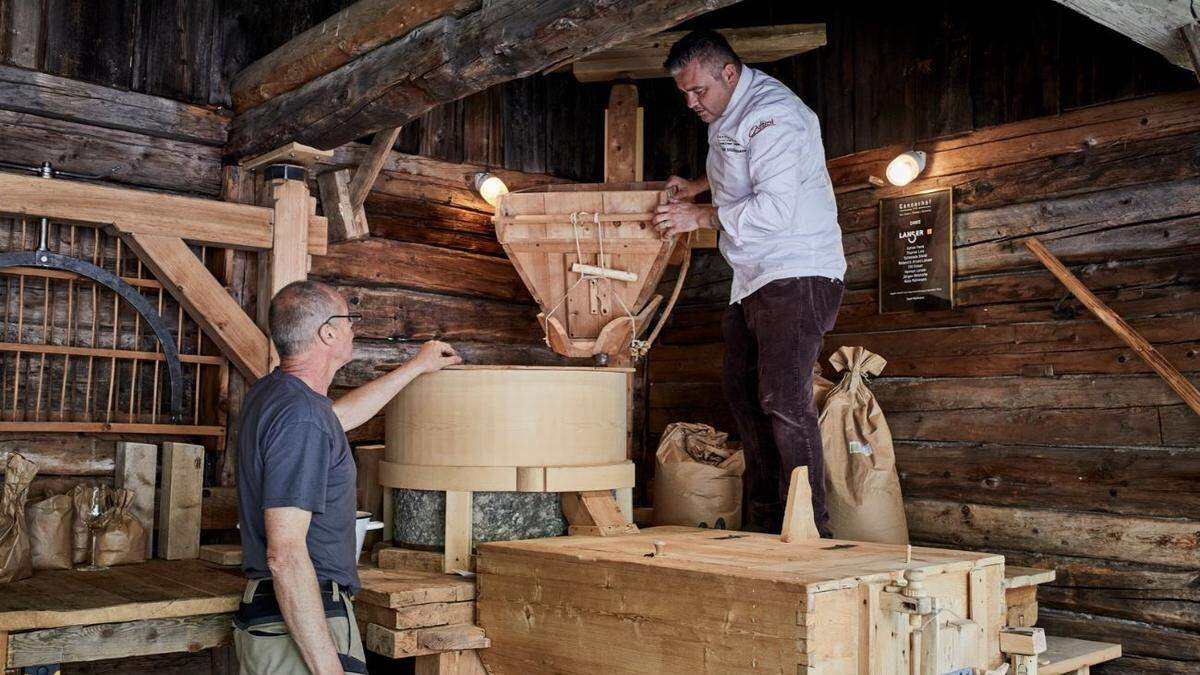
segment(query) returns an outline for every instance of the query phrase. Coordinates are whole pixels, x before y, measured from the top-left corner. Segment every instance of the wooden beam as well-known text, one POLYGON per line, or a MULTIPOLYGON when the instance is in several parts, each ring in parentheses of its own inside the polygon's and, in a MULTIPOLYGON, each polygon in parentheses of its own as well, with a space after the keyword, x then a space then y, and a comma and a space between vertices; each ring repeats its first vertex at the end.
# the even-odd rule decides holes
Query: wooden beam
POLYGON ((1184 44, 1194 72, 1200 79, 1200 22, 1193 22, 1180 27, 1179 32, 1184 44))
MULTIPOLYGON (((226 127, 231 116, 208 107, 188 104, 170 99, 104 86, 27 69, 0 65, 0 99, 3 109, 153 136, 214 146, 223 146, 226 139, 226 127)), ((27 2, 5 3, 9 9, 33 4, 27 2)))
POLYGON ((434 107, 509 80, 524 77, 593 51, 663 30, 702 13, 733 4, 734 0, 615 0, 603 3, 574 0, 530 5, 522 0, 496 0, 459 19, 442 16, 332 71, 235 117, 226 153, 239 157, 254 154, 292 140, 322 148, 333 148, 379 130, 402 125, 434 107))
POLYGON ((255 380, 266 374, 269 359, 268 338, 257 326, 179 237, 126 234, 123 239, 204 330, 207 335, 248 379, 255 380))
POLYGON ((1168 61, 1182 68, 1192 68, 1184 46, 1176 30, 1194 20, 1189 10, 1190 1, 1164 0, 1141 0, 1137 2, 1117 2, 1113 0, 1055 0, 1062 4, 1164 56, 1168 61))
MULTIPOLYGON (((574 181, 543 174, 508 170, 477 164, 448 162, 432 158, 392 151, 388 155, 373 186, 373 196, 385 195, 437 205, 477 211, 490 217, 495 209, 486 203, 475 190, 472 179, 478 172, 489 172, 503 180, 510 191, 548 184, 566 184, 574 181)), ((353 143, 337 148, 327 165, 342 168, 362 164, 368 151, 368 145, 353 143)))
POLYGON ((358 208, 362 207, 377 178, 382 167, 389 157, 401 129, 397 127, 389 130, 382 130, 376 133, 367 151, 355 172, 349 188, 351 203, 358 208))
POLYGON ((158 450, 157 446, 145 443, 125 442, 118 442, 116 446, 114 480, 115 487, 132 490, 134 497, 130 512, 144 527, 146 534, 146 558, 153 558, 155 489, 158 461, 157 456, 158 450))
POLYGON ((243 170, 255 170, 273 164, 294 164, 309 167, 315 163, 323 160, 327 160, 332 156, 332 152, 328 150, 322 150, 294 142, 290 142, 239 163, 243 170))
POLYGON ((192 617, 157 619, 105 624, 101 630, 92 625, 71 626, 11 634, 7 667, 12 668, 30 667, 39 665, 117 659, 156 654, 202 650, 229 643, 232 636, 232 614, 211 614, 192 617))
MULTIPOLYGON (((163 236, 183 239, 194 243, 241 249, 260 250, 270 248, 273 241, 272 210, 263 207, 65 180, 56 180, 0 172, 0 212, 18 215, 43 216, 58 220, 110 225, 121 234, 163 236)), ((313 216, 308 223, 312 251, 316 256, 324 253, 327 224, 324 218, 313 216)))
MULTIPOLYGON (((274 214, 274 242, 271 250, 259 256, 260 284, 260 295, 258 323, 264 332, 269 330, 268 315, 271 299, 284 287, 293 282, 307 279, 310 263, 307 251, 307 217, 315 207, 305 180, 278 179, 270 183, 274 214)), ((268 343, 269 354, 268 369, 274 368, 279 362, 278 355, 273 344, 268 343)))
MULTIPOLYGON (((669 73, 662 67, 671 46, 685 35, 687 31, 671 31, 627 41, 607 50, 589 55, 571 64, 571 69, 580 82, 607 81, 623 78, 635 79, 668 77, 669 73)), ((784 25, 726 29, 717 30, 729 41, 731 46, 745 63, 767 63, 810 51, 826 44, 826 24, 789 24, 784 25)))
POLYGON ((605 112, 605 138, 604 181, 616 183, 638 182, 642 180, 642 110, 638 104, 638 93, 637 86, 633 84, 614 84, 610 95, 608 107, 605 112))
POLYGON ((204 451, 203 446, 182 443, 168 442, 163 444, 162 473, 162 483, 158 520, 160 536, 159 557, 173 560, 198 557, 202 502, 204 451))
POLYGON ((1169 361, 1117 314, 1101 301, 1076 277, 1034 236, 1025 240, 1026 245, 1042 263, 1077 299, 1166 381, 1170 386, 1196 414, 1200 415, 1200 392, 1169 361))
POLYGON ((416 27, 444 15, 459 15, 478 8, 480 0, 425 0, 421 2, 400 2, 396 0, 360 0, 300 34, 235 75, 231 85, 234 108, 240 113, 278 95, 292 90, 382 45, 406 34, 416 27))
POLYGON ((318 175, 317 180, 319 192, 324 214, 328 222, 328 243, 334 243, 368 238, 370 233, 365 211, 362 205, 355 206, 351 199, 349 186, 351 179, 350 171, 346 169, 339 169, 318 175))

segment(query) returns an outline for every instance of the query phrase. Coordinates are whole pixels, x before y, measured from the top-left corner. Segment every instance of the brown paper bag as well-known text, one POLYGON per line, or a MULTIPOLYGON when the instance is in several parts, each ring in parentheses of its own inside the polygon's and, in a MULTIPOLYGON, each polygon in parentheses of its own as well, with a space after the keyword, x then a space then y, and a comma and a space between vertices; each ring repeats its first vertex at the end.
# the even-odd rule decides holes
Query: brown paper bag
POLYGON ((890 430, 873 394, 864 382, 864 375, 878 375, 886 365, 886 360, 860 347, 841 347, 829 358, 836 371, 844 372, 843 378, 829 393, 819 419, 823 446, 830 527, 835 539, 898 544, 908 544, 908 531, 890 430))
POLYGON ((102 517, 97 536, 97 566, 111 566, 140 563, 146 561, 146 533, 144 527, 130 511, 134 500, 134 492, 126 489, 116 489, 111 494, 111 507, 102 517))
POLYGON ((15 581, 32 576, 33 572, 30 542, 24 513, 29 487, 37 470, 37 465, 17 453, 10 453, 7 460, 2 493, 0 493, 0 582, 15 581))
MULTIPOLYGON (((86 484, 75 485, 70 493, 73 505, 72 526, 72 546, 73 550, 72 561, 77 564, 89 562, 92 534, 88 527, 89 519, 89 499, 91 490, 94 486, 86 484)), ((108 509, 111 488, 101 484, 101 509, 108 509)))
POLYGON ((658 448, 654 486, 654 510, 653 521, 655 525, 677 525, 737 530, 741 525, 742 497, 742 476, 745 469, 744 452, 726 446, 727 434, 719 432, 705 424, 675 423, 667 427, 658 448))
POLYGON ((28 506, 25 512, 32 554, 33 570, 71 569, 73 540, 72 531, 73 503, 70 495, 62 494, 53 496, 28 506))

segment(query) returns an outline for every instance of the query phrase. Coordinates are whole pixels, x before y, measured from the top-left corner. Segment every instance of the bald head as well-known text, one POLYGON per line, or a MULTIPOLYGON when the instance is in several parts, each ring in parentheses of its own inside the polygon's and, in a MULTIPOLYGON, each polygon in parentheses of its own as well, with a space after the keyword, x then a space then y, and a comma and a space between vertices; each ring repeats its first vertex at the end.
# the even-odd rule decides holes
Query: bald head
POLYGON ((271 338, 281 358, 293 357, 306 351, 313 343, 322 324, 331 316, 346 313, 346 304, 334 288, 321 282, 305 280, 291 283, 280 290, 271 301, 268 320, 271 338))

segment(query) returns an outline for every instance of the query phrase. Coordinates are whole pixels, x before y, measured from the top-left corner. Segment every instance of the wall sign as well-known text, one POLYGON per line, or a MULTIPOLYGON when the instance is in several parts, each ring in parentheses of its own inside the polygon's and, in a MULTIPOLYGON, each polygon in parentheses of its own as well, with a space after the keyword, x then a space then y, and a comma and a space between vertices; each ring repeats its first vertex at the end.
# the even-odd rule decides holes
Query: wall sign
POLYGON ((896 198, 885 198, 880 200, 879 261, 879 313, 943 310, 954 307, 953 204, 952 189, 939 189, 896 198))

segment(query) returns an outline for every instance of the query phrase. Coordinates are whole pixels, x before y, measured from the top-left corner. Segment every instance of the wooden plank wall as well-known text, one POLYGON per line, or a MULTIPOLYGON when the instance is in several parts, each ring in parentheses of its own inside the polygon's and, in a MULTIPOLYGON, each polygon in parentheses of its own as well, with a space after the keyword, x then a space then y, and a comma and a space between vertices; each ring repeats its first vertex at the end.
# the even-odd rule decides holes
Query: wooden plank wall
MULTIPOLYGON (((861 345, 889 359, 883 375, 872 384, 894 435, 912 537, 918 542, 1003 552, 1013 563, 1055 567, 1060 579, 1044 592, 1042 623, 1050 632, 1122 642, 1128 655, 1122 666, 1140 672, 1182 672, 1200 667, 1200 613, 1193 612, 1200 565, 1200 421, 1151 370, 1063 289, 1020 244, 1022 236, 1037 235, 1097 293, 1186 373, 1200 381, 1200 90, 1101 106, 1053 118, 996 127, 940 144, 945 172, 933 171, 904 190, 892 188, 845 193, 839 199, 849 284, 836 329, 826 340, 823 358, 840 345, 861 345), (959 308, 951 312, 876 314, 877 199, 947 185, 956 188, 956 258, 959 308)), ((649 430, 652 435, 672 421, 703 421, 734 430, 720 392, 720 319, 728 293, 728 268, 711 252, 698 261, 682 306, 650 359, 649 430)), ((886 163, 886 153, 868 152, 832 160, 832 175, 853 176, 861 167, 886 163)))

